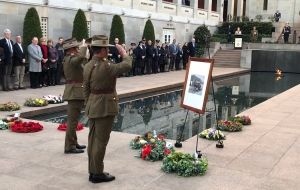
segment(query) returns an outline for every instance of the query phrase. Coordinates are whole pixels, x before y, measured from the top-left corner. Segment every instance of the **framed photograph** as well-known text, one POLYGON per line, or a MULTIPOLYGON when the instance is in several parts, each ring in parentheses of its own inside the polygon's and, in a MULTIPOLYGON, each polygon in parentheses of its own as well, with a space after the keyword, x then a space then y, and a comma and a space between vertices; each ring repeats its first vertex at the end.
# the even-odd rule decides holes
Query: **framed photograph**
POLYGON ((186 71, 185 81, 184 85, 182 98, 181 103, 181 107, 188 109, 197 113, 201 114, 205 113, 206 104, 208 96, 208 92, 211 79, 212 75, 212 70, 214 61, 213 59, 191 58, 190 58, 186 71))

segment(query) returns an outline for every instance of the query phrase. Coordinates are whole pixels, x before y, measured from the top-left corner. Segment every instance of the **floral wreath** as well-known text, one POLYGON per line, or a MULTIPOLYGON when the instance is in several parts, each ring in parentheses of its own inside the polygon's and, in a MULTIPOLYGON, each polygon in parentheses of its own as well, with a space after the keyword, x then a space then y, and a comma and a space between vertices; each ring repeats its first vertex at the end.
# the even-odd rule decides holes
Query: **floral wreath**
POLYGON ((243 125, 251 125, 251 120, 249 116, 243 116, 245 115, 241 116, 236 116, 231 119, 232 121, 241 123, 243 125))
MULTIPOLYGON (((66 131, 67 129, 67 124, 65 123, 61 124, 56 128, 61 131, 66 131)), ((76 129, 76 131, 79 131, 84 129, 84 125, 82 123, 78 122, 76 129)))
POLYGON ((206 129, 202 131, 199 135, 199 137, 204 138, 210 140, 224 140, 225 138, 225 136, 221 131, 214 128, 208 128, 210 129, 206 129))
POLYGON ((6 102, 8 103, 0 104, 0 111, 13 111, 20 110, 20 105, 15 102, 6 102))
POLYGON ((26 100, 24 104, 25 106, 32 107, 41 107, 46 106, 48 105, 48 101, 44 99, 40 98, 34 98, 36 99, 32 98, 30 98, 26 100))
POLYGON ((43 129, 43 126, 37 122, 30 122, 32 121, 28 122, 17 121, 13 122, 10 126, 10 128, 12 132, 23 133, 32 133, 40 131, 43 129))
POLYGON ((241 123, 233 121, 221 120, 219 121, 218 122, 218 127, 221 131, 225 131, 234 132, 241 131, 243 126, 241 123))
POLYGON ((204 157, 200 158, 193 156, 190 154, 188 154, 180 152, 173 152, 166 157, 164 158, 162 167, 161 168, 164 172, 169 173, 177 173, 177 175, 186 177, 195 176, 200 176, 205 174, 207 170, 208 166, 208 160, 204 157))
POLYGON ((165 136, 161 134, 157 135, 157 136, 151 132, 147 132, 144 136, 138 136, 133 139, 130 143, 130 147, 133 149, 139 149, 139 157, 144 160, 154 161, 163 160, 164 157, 168 155, 174 151, 172 144, 165 141, 165 136))
POLYGON ((57 104, 65 102, 64 101, 61 95, 57 96, 53 95, 46 95, 48 96, 43 96, 43 99, 48 100, 46 101, 50 104, 57 104))
POLYGON ((8 129, 9 125, 5 122, 1 120, 0 121, 0 130, 4 130, 8 129))

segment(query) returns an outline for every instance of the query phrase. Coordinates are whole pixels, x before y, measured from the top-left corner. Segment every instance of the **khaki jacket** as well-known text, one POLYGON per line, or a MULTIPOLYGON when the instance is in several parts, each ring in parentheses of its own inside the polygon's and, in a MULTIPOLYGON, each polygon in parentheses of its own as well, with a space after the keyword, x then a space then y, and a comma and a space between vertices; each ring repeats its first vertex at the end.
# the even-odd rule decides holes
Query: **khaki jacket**
POLYGON ((111 62, 106 59, 100 59, 94 56, 90 62, 84 66, 84 84, 83 82, 84 89, 84 94, 86 105, 85 111, 86 115, 90 118, 97 118, 117 115, 119 107, 118 104, 118 99, 116 89, 116 77, 123 73, 129 72, 132 66, 132 58, 129 56, 125 56, 122 62, 115 64, 111 62), (99 91, 96 93, 93 91, 99 91), (103 93, 100 92, 103 91, 103 93))
POLYGON ((79 55, 67 56, 66 55, 63 61, 63 65, 64 73, 66 80, 65 91, 64 89, 63 99, 67 101, 70 100, 84 100, 83 89, 83 69, 84 65, 88 62, 85 56, 87 47, 82 47, 81 49, 80 47, 80 51, 79 55))

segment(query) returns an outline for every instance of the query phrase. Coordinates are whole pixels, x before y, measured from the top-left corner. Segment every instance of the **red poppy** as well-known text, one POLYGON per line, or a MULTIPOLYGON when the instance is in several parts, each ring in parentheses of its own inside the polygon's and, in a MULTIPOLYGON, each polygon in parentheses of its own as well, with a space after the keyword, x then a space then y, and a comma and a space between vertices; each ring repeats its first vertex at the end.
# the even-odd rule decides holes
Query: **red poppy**
POLYGON ((43 128, 43 126, 38 123, 32 122, 14 122, 11 126, 11 131, 19 133, 28 133, 41 131, 43 128))
POLYGON ((164 153, 165 155, 169 155, 171 152, 171 150, 169 149, 164 149, 164 153))
MULTIPOLYGON (((67 124, 65 123, 61 124, 60 124, 57 129, 61 131, 66 131, 67 129, 67 124)), ((79 131, 84 129, 84 125, 82 123, 78 123, 77 128, 76 126, 76 131, 79 131)))
POLYGON ((146 145, 142 148, 142 159, 144 160, 151 152, 151 145, 148 144, 146 145))

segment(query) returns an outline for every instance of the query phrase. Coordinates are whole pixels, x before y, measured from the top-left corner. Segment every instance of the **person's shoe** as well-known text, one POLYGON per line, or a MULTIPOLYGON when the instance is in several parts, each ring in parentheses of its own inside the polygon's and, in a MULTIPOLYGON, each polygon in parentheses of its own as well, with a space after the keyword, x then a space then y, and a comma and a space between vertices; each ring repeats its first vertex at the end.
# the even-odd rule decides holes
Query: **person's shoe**
MULTIPOLYGON (((91 181, 92 177, 93 179, 94 174, 90 173, 89 174, 89 181, 91 181)), ((103 174, 108 175, 110 174, 107 172, 103 172, 103 174)))
POLYGON ((115 176, 109 175, 108 173, 105 173, 101 174, 90 174, 90 176, 89 181, 93 183, 109 182, 115 180, 115 176))
POLYGON ((84 153, 84 150, 76 149, 73 149, 69 150, 65 150, 64 153, 67 154, 73 154, 84 153))
POLYGON ((77 144, 76 147, 78 149, 85 149, 87 147, 85 145, 81 145, 77 144))

